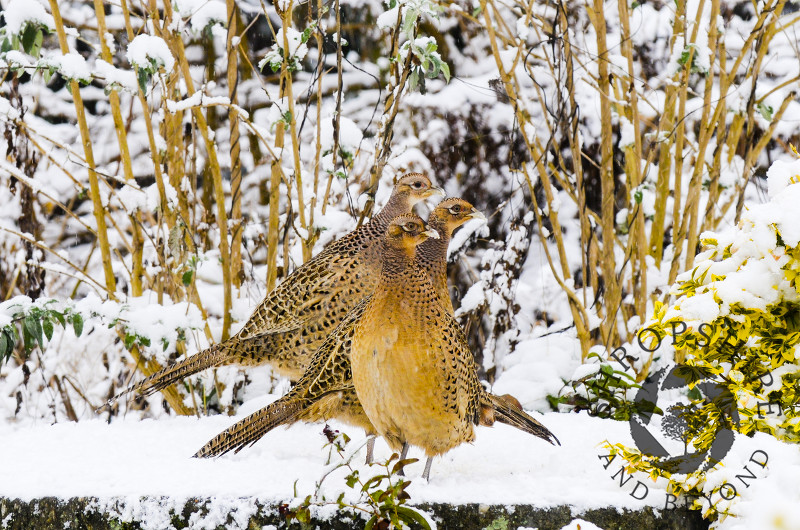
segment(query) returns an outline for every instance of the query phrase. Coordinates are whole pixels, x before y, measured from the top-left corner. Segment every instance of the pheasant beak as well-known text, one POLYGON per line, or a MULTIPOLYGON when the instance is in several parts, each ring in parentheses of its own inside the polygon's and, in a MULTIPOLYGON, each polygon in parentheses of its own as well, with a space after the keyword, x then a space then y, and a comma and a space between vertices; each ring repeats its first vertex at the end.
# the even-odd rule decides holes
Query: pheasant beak
POLYGON ((431 197, 438 196, 443 197, 445 196, 445 192, 441 187, 435 186, 431 186, 431 188, 425 193, 425 197, 426 199, 431 197))
POLYGON ((486 216, 482 213, 476 209, 473 208, 473 209, 468 216, 471 219, 477 219, 485 221, 487 220, 486 216))
POLYGON ((439 233, 435 230, 433 229, 429 229, 422 232, 421 231, 421 235, 427 236, 429 238, 435 239, 439 239, 440 237, 439 233))

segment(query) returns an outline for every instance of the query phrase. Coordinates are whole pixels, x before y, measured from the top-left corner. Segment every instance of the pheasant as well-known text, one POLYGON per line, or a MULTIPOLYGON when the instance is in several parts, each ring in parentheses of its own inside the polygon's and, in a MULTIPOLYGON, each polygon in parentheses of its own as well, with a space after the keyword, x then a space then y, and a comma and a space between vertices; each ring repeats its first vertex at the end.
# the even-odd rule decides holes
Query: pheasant
POLYGON ((421 447, 429 458, 423 477, 429 478, 431 457, 442 454, 459 445, 474 440, 474 427, 479 424, 489 425, 511 413, 510 421, 516 426, 527 426, 525 430, 551 442, 556 439, 546 428, 531 418, 529 422, 519 421, 525 415, 502 398, 487 393, 479 382, 474 361, 462 329, 442 302, 427 274, 415 263, 416 243, 414 239, 392 231, 390 226, 383 255, 381 275, 374 292, 354 326, 350 357, 353 384, 360 402, 376 431, 397 451, 406 443, 421 447))
POLYGON ((432 196, 445 194, 440 188, 432 186, 431 182, 424 174, 410 173, 399 179, 386 206, 367 223, 327 246, 321 253, 297 269, 283 282, 270 292, 255 310, 243 328, 234 336, 156 373, 133 385, 110 400, 109 405, 129 392, 137 392, 146 396, 165 388, 184 378, 207 368, 236 363, 247 366, 270 363, 277 373, 295 380, 301 376, 313 353, 342 320, 355 303, 372 290, 378 276, 364 268, 376 260, 367 257, 381 238, 391 220, 401 214, 410 212, 416 203, 432 196))
MULTIPOLYGON (((558 441, 545 427, 503 398, 487 393, 480 384, 463 332, 450 314, 438 300, 438 295, 427 275, 414 261, 415 247, 432 234, 417 217, 407 214, 396 219, 389 225, 381 254, 382 272, 375 292, 356 306, 316 353, 304 375, 285 396, 234 425, 210 441, 196 453, 196 457, 218 456, 232 450, 237 451, 254 442, 278 425, 327 419, 332 411, 339 418, 385 437, 393 449, 397 450, 406 442, 422 447, 430 457, 442 453, 459 444, 473 439, 473 425, 490 425, 499 420, 553 443, 558 441), (377 368, 368 358, 380 351, 387 365, 402 371, 392 374, 379 367, 374 374, 364 373, 377 368), (378 380, 382 377, 402 379, 407 388, 390 380, 378 380), (410 316, 417 318, 418 322, 404 322, 410 316), (383 385, 391 392, 381 392, 383 385)), ((429 478, 430 458, 423 476, 429 478)))

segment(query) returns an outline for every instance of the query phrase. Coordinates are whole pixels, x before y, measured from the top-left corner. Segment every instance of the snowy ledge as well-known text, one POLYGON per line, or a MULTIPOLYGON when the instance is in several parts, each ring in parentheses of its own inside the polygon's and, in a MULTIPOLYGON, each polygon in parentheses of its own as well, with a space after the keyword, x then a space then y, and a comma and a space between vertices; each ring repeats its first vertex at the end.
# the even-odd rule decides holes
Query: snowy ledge
MULTIPOLYGON (((164 417, 141 421, 133 413, 122 419, 51 423, 43 421, 0 422, 0 529, 68 528, 166 530, 170 528, 258 530, 279 524, 278 506, 313 494, 330 461, 321 426, 301 424, 275 430, 246 450, 214 459, 190 458, 212 436, 277 396, 246 401, 236 417, 164 417)), ((668 495, 664 478, 653 482, 647 475, 623 473, 620 459, 609 459, 606 442, 633 445, 628 424, 579 414, 535 414, 563 443, 556 447, 509 427, 478 428, 476 440, 435 459, 430 482, 420 479, 423 461, 406 466, 410 503, 432 513, 440 521, 439 530, 487 528, 494 530, 526 528, 562 528, 578 516, 602 529, 648 528, 681 529, 707 528, 697 514, 684 510, 689 500, 668 495)), ((728 517, 717 529, 747 530, 772 527, 776 519, 795 520, 796 503, 790 502, 800 471, 800 453, 796 446, 783 443, 760 432, 753 437, 737 437, 720 470, 711 475, 716 484, 729 483, 738 489, 737 517, 728 517)), ((328 475, 319 491, 330 501, 344 491, 347 502, 358 502, 357 492, 345 485, 346 470, 339 469, 328 475)), ((343 519, 335 503, 318 509, 319 528, 356 528, 362 525, 343 519)), ((380 473, 380 468, 366 466, 360 453, 351 462, 364 478, 380 473)), ((376 445, 376 461, 386 460, 392 452, 380 439, 376 445)), ((364 442, 364 434, 332 423, 350 434, 353 445, 364 442)), ((425 459, 414 447, 410 457, 425 459)), ((702 506, 721 501, 713 495, 702 506)), ((594 530, 587 522, 581 530, 594 530)))
MULTIPOLYGON (((685 530, 708 529, 708 522, 703 520, 698 512, 684 508, 655 512, 651 507, 636 511, 608 508, 591 510, 577 515, 571 507, 538 508, 528 505, 483 505, 477 504, 455 505, 435 503, 416 506, 431 515, 440 529, 476 530, 481 529, 503 530, 520 528, 561 529, 569 525, 576 517, 604 528, 639 530, 643 528, 655 530, 685 530)), ((122 522, 111 512, 104 512, 100 508, 104 503, 92 498, 61 499, 49 497, 27 502, 17 499, 0 498, 0 520, 6 530, 32 530, 60 528, 101 530, 112 529, 138 530, 143 528, 135 516, 130 522, 122 522)), ((190 499, 182 506, 176 506, 168 523, 177 530, 188 528, 228 528, 232 526, 257 529, 286 527, 286 523, 279 513, 277 504, 265 504, 257 500, 250 500, 255 510, 245 522, 235 513, 215 514, 215 501, 190 499)), ((350 530, 364 525, 338 513, 334 513, 322 518, 311 519, 311 527, 323 530, 350 530)), ((149 499, 152 503, 162 505, 167 499, 149 499)), ((121 499, 118 509, 127 502, 121 499)), ((147 499, 140 499, 144 505, 148 504, 147 499)), ((300 524, 294 523, 291 527, 298 528, 300 524)), ((146 518, 149 514, 141 513, 146 518)))

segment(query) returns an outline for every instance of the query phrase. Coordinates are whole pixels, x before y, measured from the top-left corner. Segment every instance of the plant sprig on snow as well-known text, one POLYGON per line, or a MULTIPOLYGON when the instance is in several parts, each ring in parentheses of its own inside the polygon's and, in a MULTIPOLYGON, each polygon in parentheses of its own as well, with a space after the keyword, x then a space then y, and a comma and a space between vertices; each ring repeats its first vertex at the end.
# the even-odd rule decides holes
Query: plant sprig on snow
POLYGON ((289 70, 293 72, 300 69, 302 61, 307 54, 308 50, 307 43, 315 27, 312 25, 301 33, 290 27, 286 29, 286 37, 288 52, 284 49, 284 28, 279 29, 275 38, 275 43, 272 50, 270 50, 258 64, 258 68, 262 69, 268 64, 273 72, 279 71, 284 60, 286 58, 289 70))
POLYGON ((137 72, 137 79, 140 87, 145 93, 147 83, 152 76, 159 72, 162 67, 168 72, 173 69, 175 61, 165 41, 159 37, 144 34, 140 34, 133 39, 129 44, 127 48, 127 57, 129 62, 133 65, 137 72))

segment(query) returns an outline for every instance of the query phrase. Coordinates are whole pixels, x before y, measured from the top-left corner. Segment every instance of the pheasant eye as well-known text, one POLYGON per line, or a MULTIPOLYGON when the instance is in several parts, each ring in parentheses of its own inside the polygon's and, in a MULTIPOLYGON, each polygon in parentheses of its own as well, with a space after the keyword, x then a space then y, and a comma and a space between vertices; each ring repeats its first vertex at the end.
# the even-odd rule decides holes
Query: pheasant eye
POLYGON ((460 205, 455 205, 450 208, 451 213, 456 214, 460 213, 462 209, 460 205))

